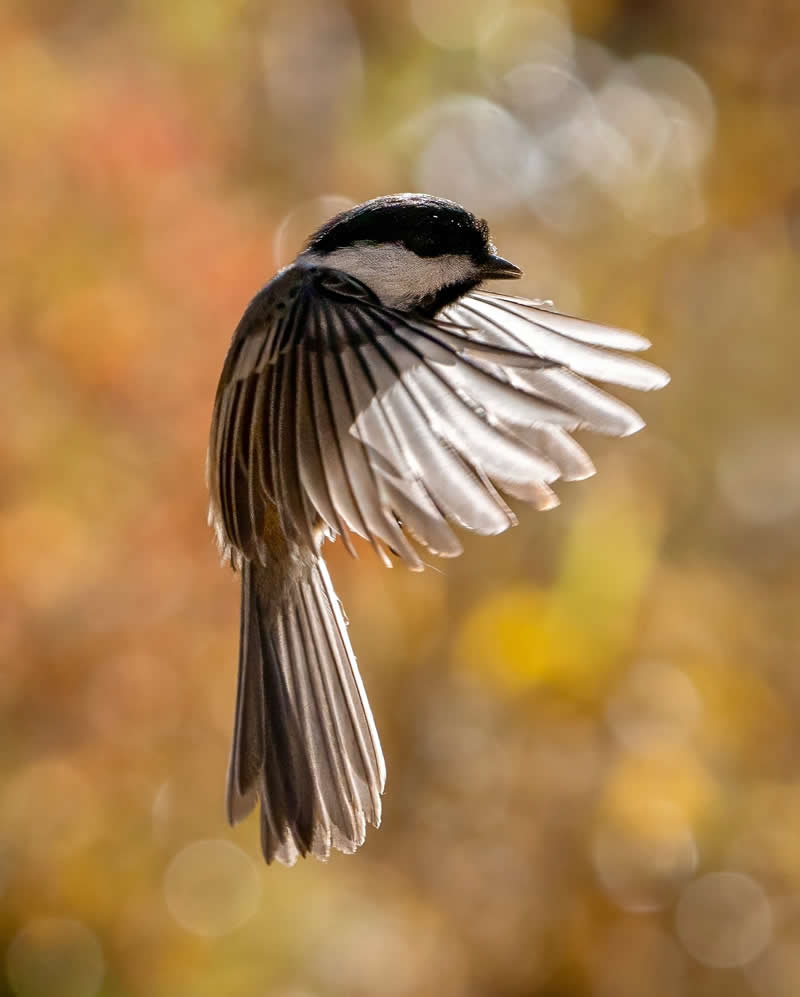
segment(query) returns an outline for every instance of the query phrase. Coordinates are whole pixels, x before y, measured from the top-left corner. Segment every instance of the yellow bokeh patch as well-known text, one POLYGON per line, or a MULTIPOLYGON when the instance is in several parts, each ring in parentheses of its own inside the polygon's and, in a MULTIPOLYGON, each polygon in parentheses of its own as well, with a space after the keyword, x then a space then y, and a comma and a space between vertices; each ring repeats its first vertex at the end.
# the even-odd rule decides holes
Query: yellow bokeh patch
POLYGON ((630 479, 620 472, 608 474, 602 488, 597 486, 572 523, 557 578, 548 589, 524 583, 509 587, 482 602, 467 616, 457 639, 458 658, 471 668, 512 689, 542 682, 580 697, 591 697, 604 688, 635 634, 640 609, 661 534, 661 507, 634 491, 630 479))

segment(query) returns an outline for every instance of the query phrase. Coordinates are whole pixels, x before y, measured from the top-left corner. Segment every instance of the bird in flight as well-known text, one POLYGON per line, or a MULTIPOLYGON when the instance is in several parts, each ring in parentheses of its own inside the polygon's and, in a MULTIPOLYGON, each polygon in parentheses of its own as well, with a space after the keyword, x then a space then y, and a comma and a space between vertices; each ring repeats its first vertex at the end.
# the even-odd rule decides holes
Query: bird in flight
POLYGON ((265 858, 290 864, 309 853, 325 860, 333 848, 352 853, 364 841, 367 824, 379 825, 386 765, 341 608, 322 556, 323 541, 339 536, 352 553, 352 533, 364 537, 387 565, 397 558, 413 570, 423 569, 420 549, 448 558, 462 553, 457 528, 497 535, 516 522, 501 493, 546 509, 557 504, 553 481, 585 479, 595 471, 590 458, 570 434, 578 428, 621 438, 645 425, 637 412, 596 386, 594 381, 650 391, 668 383, 666 372, 630 354, 650 346, 644 337, 556 312, 548 303, 484 289, 485 281, 520 278, 522 270, 497 254, 485 222, 454 202, 418 193, 379 197, 333 217, 312 236, 303 251, 253 298, 236 328, 222 371, 214 405, 208 457, 211 520, 222 555, 242 577, 238 691, 227 790, 228 819, 235 824, 260 803, 261 844, 265 858))

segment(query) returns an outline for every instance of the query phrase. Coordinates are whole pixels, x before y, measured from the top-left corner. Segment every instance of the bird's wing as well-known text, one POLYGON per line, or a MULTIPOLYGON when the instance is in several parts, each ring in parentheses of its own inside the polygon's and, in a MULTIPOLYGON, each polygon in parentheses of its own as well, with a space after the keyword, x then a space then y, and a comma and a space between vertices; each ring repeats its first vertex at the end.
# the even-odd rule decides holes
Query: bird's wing
POLYGON ((620 436, 637 431, 644 423, 632 409, 588 382, 585 377, 646 390, 663 386, 669 377, 657 367, 620 352, 644 349, 648 342, 631 333, 609 329, 550 311, 540 303, 482 291, 472 292, 431 320, 384 308, 363 284, 335 270, 293 268, 257 295, 237 329, 218 390, 209 454, 212 503, 224 547, 263 559, 262 531, 278 516, 283 534, 312 544, 320 520, 350 546, 350 530, 368 539, 388 564, 387 547, 417 570, 423 565, 410 537, 441 556, 455 556, 462 550, 452 524, 486 534, 499 533, 516 521, 500 491, 546 508, 557 503, 549 485, 558 478, 579 479, 594 473, 590 459, 569 434, 579 428, 620 436))

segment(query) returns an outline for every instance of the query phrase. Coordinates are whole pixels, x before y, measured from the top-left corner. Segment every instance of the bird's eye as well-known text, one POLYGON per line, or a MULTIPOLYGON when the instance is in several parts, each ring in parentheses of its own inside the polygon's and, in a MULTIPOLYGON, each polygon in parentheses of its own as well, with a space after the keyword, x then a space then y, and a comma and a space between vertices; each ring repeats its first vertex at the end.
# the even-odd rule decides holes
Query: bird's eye
POLYGON ((440 247, 436 240, 429 234, 423 231, 415 231, 407 236, 404 240, 406 247, 420 257, 431 257, 437 255, 440 251, 440 247))

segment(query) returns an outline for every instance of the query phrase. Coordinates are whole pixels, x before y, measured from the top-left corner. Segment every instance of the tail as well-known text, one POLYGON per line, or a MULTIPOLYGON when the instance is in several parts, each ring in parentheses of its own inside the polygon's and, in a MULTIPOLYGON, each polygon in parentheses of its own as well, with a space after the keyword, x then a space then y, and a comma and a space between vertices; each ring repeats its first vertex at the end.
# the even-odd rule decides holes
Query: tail
POLYGON ((380 744, 346 629, 344 618, 324 561, 319 559, 282 594, 279 606, 269 605, 259 582, 260 565, 247 562, 243 565, 240 653, 235 729, 228 776, 227 811, 232 825, 245 817, 259 800, 261 808, 261 845, 267 863, 275 858, 288 865, 309 853, 326 860, 332 847, 349 854, 364 842, 367 822, 379 826, 385 767, 380 744))

